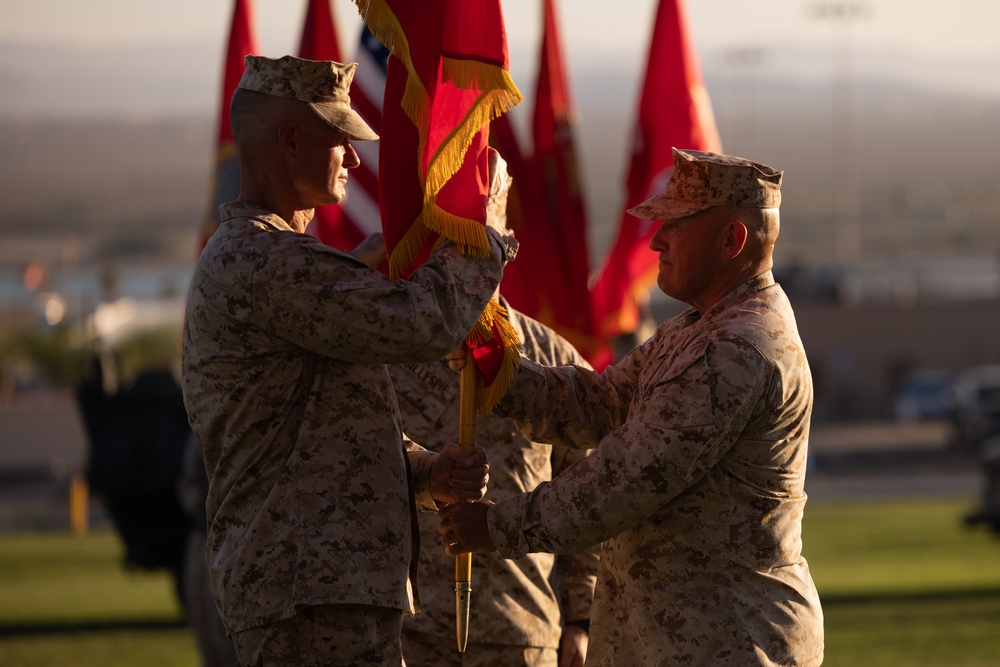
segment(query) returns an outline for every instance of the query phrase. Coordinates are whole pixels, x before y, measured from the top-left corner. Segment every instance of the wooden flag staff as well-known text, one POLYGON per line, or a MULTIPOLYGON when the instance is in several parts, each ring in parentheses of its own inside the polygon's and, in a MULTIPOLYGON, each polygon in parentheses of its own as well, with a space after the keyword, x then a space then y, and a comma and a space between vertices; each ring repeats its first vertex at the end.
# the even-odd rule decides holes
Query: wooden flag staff
MULTIPOLYGON (((459 445, 471 454, 476 448, 476 426, 478 395, 480 381, 477 367, 473 358, 471 348, 467 346, 465 354, 465 365, 460 375, 459 445)), ((456 617, 456 635, 458 652, 464 653, 467 645, 471 595, 472 553, 456 555, 455 568, 456 617)))

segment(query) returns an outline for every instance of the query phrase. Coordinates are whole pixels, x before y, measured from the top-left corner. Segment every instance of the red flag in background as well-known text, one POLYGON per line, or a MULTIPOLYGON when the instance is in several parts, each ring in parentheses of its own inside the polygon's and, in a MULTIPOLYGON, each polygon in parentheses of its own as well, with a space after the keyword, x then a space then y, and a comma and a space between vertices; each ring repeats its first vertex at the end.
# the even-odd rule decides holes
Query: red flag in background
POLYGON ((491 122, 489 142, 506 160, 509 175, 513 178, 508 197, 507 210, 507 223, 520 243, 517 260, 505 266, 501 293, 511 305, 523 313, 551 325, 552 308, 547 305, 551 301, 545 294, 552 286, 544 263, 557 261, 551 249, 555 247, 554 227, 547 218, 545 197, 533 157, 522 147, 506 113, 491 122))
MULTIPOLYGON (((503 16, 499 0, 427 0, 418 3, 407 0, 355 0, 368 28, 391 50, 385 85, 379 161, 379 200, 383 231, 389 255, 390 278, 406 276, 424 260, 440 237, 454 240, 465 253, 488 255, 489 244, 485 229, 488 171, 487 142, 490 122, 522 100, 510 77, 503 16)), ((485 406, 499 398, 517 360, 516 340, 496 328, 504 323, 497 306, 487 309, 477 328, 480 335, 503 343, 500 382, 487 375, 488 390, 481 393, 485 406)), ((480 368, 494 364, 485 361, 480 368)))
POLYGON ((314 60, 330 60, 338 62, 342 62, 336 26, 329 0, 309 0, 304 20, 299 52, 299 57, 314 60))
POLYGON ((493 123, 494 143, 507 159, 514 184, 508 208, 508 219, 521 242, 519 260, 506 269, 501 291, 514 307, 555 329, 573 343, 592 364, 603 366, 610 361, 610 348, 596 337, 587 281, 590 269, 586 209, 580 185, 579 170, 574 139, 574 126, 577 120, 562 51, 554 0, 543 0, 543 26, 532 128, 534 154, 530 160, 513 161, 510 155, 518 146, 506 136, 513 134, 505 116, 493 123))
MULTIPOLYGON (((562 288, 549 296, 552 313, 551 326, 567 337, 594 366, 609 362, 611 358, 604 358, 609 349, 596 338, 590 295, 587 282, 590 270, 587 215, 580 180, 580 175, 574 138, 574 128, 577 118, 564 62, 554 0, 544 0, 544 27, 536 89, 533 129, 535 160, 544 188, 546 213, 553 230, 554 244, 546 248, 558 261, 559 274, 550 274, 545 279, 562 288)), ((541 265, 551 270, 555 264, 548 262, 541 265)))
POLYGON ((225 60, 220 109, 220 118, 217 142, 217 155, 212 196, 207 214, 200 231, 198 250, 199 254, 220 223, 219 208, 222 204, 237 199, 239 192, 239 166, 230 121, 230 100, 245 70, 244 56, 259 54, 254 26, 254 14, 251 0, 236 0, 225 60))
MULTIPOLYGON (((656 17, 635 128, 627 186, 626 210, 653 195, 662 192, 673 165, 671 147, 721 152, 721 144, 693 45, 690 40, 682 0, 661 0, 656 17)), ((647 245, 658 226, 657 221, 638 220, 624 212, 618 234, 592 289, 594 307, 600 332, 609 338, 634 331, 639 323, 638 304, 656 278, 658 257, 647 245)))

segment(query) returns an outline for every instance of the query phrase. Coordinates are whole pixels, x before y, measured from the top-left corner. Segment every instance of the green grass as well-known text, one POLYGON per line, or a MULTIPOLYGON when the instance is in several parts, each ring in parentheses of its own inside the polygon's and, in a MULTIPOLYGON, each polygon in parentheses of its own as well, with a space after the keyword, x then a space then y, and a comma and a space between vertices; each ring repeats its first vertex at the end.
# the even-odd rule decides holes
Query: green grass
POLYGON ((98 632, 76 632, 70 631, 37 636, 0 637, 0 665, 7 667, 198 667, 199 660, 187 627, 161 630, 121 630, 98 632))
POLYGON ((170 576, 165 572, 127 571, 122 566, 123 546, 112 532, 95 531, 82 538, 63 533, 0 534, 0 666, 9 667, 197 667, 198 660, 193 640, 183 621, 170 576))
MULTIPOLYGON (((960 519, 972 507, 961 499, 868 503, 810 502, 804 527, 805 552, 825 606, 826 667, 994 667, 1000 664, 1000 540, 984 530, 964 528, 960 519)), ((114 534, 98 530, 81 539, 65 534, 0 534, 0 667, 197 667, 198 659, 188 629, 180 624, 181 615, 166 573, 127 572, 121 567, 122 547, 114 534)))
POLYGON ((1000 664, 1000 540, 985 530, 963 527, 961 518, 972 509, 967 501, 929 500, 868 503, 809 503, 803 529, 804 551, 824 605, 827 667, 994 667, 1000 664))

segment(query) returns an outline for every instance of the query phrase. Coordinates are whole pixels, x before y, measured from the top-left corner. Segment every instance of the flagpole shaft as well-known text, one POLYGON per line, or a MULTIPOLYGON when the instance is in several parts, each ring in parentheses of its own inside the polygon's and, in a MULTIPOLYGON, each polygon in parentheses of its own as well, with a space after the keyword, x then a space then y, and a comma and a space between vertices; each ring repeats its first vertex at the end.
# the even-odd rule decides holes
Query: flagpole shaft
MULTIPOLYGON (((479 380, 478 373, 471 350, 467 347, 464 366, 460 376, 459 445, 471 454, 474 450, 476 445, 476 424, 479 380)), ((464 653, 467 645, 471 595, 472 553, 466 553, 456 556, 455 566, 456 618, 456 636, 458 652, 464 653)))

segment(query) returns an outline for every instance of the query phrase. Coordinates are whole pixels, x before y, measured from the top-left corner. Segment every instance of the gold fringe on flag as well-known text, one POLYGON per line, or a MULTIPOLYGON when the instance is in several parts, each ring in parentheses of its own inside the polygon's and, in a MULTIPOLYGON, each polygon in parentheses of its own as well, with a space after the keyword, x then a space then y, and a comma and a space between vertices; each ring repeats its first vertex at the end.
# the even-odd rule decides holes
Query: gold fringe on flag
MULTIPOLYGON (((438 193, 461 168, 470 145, 478 132, 493 120, 524 100, 508 70, 501 66, 480 61, 442 58, 442 78, 458 88, 483 91, 462 119, 436 149, 428 161, 425 173, 421 167, 420 158, 426 154, 430 120, 430 105, 428 93, 412 62, 408 40, 397 17, 384 0, 354 0, 360 14, 372 34, 398 58, 407 70, 407 79, 401 101, 401 108, 417 129, 419 138, 418 169, 424 200, 422 211, 390 253, 389 261, 390 277, 395 280, 404 274, 432 233, 455 242, 464 254, 477 257, 488 257, 490 253, 489 241, 484 226, 478 221, 448 212, 436 204, 438 193)), ((507 391, 520 354, 518 337, 498 302, 490 301, 469 339, 492 340, 492 326, 497 328, 504 350, 504 357, 497 379, 479 392, 479 410, 488 412, 507 391)))
POLYGON ((495 380, 487 387, 480 386, 478 398, 478 410, 481 415, 490 412, 509 389, 513 374, 519 364, 520 352, 520 344, 517 332, 507 318, 507 310, 494 299, 489 302, 475 327, 468 337, 468 343, 475 344, 493 339, 493 328, 496 328, 505 353, 495 380))

